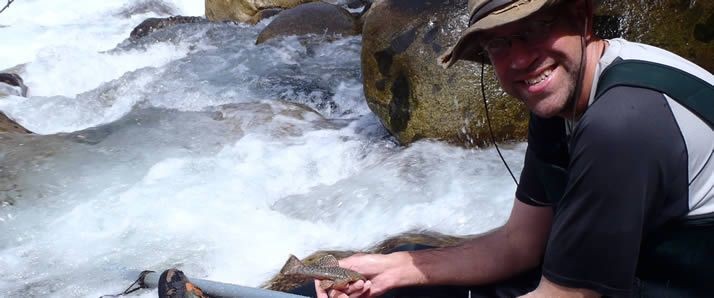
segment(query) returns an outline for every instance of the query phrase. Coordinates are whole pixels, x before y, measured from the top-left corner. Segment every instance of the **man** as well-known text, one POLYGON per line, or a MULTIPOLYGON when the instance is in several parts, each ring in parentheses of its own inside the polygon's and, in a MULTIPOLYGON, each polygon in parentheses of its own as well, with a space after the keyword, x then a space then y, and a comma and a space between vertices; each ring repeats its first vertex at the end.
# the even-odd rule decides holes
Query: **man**
POLYGON ((433 285, 463 285, 471 296, 581 297, 610 296, 658 296, 679 297, 711 294, 710 284, 714 276, 714 148, 712 74, 667 51, 621 39, 603 40, 592 35, 593 0, 469 0, 470 23, 457 43, 440 59, 447 67, 461 59, 490 62, 504 90, 524 103, 532 113, 525 162, 511 215, 503 226, 456 247, 353 256, 340 261, 340 265, 362 273, 369 280, 356 282, 343 289, 322 290, 315 286, 319 297, 363 297, 380 296, 403 288, 420 289, 433 285), (656 62, 633 65, 628 75, 612 66, 635 59, 656 62), (658 91, 666 85, 677 91, 658 91), (649 76, 655 77, 643 83, 636 81, 649 76))

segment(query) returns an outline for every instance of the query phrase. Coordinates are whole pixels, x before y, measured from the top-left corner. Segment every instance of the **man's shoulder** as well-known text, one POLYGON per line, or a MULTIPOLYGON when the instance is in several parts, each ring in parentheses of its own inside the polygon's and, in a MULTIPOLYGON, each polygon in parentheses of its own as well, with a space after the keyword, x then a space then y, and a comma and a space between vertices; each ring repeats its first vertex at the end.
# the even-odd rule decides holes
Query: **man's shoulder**
POLYGON ((681 70, 696 76, 714 85, 714 75, 696 64, 674 53, 664 49, 650 45, 626 40, 622 38, 617 38, 608 40, 608 44, 615 50, 608 54, 613 57, 604 57, 602 58, 612 60, 616 57, 626 60, 640 60, 653 62, 670 66, 681 70))
POLYGON ((623 142, 618 136, 622 136, 623 139, 630 140, 657 136, 663 125, 669 125, 676 127, 673 117, 665 96, 661 93, 650 89, 628 86, 617 86, 604 93, 589 107, 576 128, 575 133, 588 138, 602 138, 602 141, 613 142, 623 142))

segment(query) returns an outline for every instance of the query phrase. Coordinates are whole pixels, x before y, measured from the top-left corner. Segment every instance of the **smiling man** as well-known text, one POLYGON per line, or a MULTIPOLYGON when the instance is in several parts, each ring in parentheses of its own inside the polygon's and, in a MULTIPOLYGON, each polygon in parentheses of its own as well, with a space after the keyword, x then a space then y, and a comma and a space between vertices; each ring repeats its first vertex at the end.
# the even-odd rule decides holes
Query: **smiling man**
POLYGON ((714 275, 714 76, 687 60, 661 49, 620 39, 604 40, 594 36, 592 28, 594 2, 590 0, 469 0, 469 26, 455 45, 439 59, 446 68, 460 59, 492 64, 502 89, 524 103, 531 112, 527 152, 511 215, 502 227, 454 247, 354 256, 340 261, 340 265, 362 273, 368 280, 356 282, 343 289, 317 290, 318 297, 406 297, 413 293, 470 297, 578 297, 605 296, 682 297, 710 295, 714 275))

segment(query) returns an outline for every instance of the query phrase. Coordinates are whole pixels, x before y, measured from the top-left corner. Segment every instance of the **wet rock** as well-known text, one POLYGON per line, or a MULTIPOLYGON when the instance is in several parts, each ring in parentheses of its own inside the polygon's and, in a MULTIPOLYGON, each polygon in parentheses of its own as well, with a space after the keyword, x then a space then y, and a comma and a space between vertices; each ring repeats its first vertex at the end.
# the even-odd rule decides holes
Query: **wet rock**
POLYGON ((347 7, 353 9, 369 5, 371 5, 372 1, 368 0, 352 0, 347 3, 347 7))
POLYGON ((658 1, 622 0, 604 0, 597 14, 617 17, 619 21, 618 31, 619 35, 629 40, 653 45, 666 49, 692 61, 710 72, 714 72, 714 1, 662 0, 658 1))
POLYGON ((372 2, 366 2, 365 6, 364 6, 360 12, 356 13, 352 13, 355 18, 357 18, 358 22, 357 26, 361 34, 364 24, 364 17, 370 9, 372 5, 372 2))
POLYGON ((0 133, 21 133, 26 134, 33 133, 16 122, 5 115, 4 113, 0 112, 0 133))
POLYGON ((259 11, 254 17, 254 19, 256 23, 268 18, 272 17, 278 14, 283 11, 283 9, 275 8, 271 8, 267 9, 264 9, 259 11))
MULTIPOLYGON (((446 71, 435 63, 438 56, 458 39, 459 34, 467 25, 466 7, 467 0, 410 1, 406 0, 384 0, 375 2, 363 18, 363 47, 361 56, 365 95, 369 106, 390 132, 402 144, 408 144, 423 138, 435 138, 466 146, 483 145, 490 141, 480 90, 480 67, 477 63, 460 62, 446 71)), ((527 112, 520 102, 504 94, 499 88, 488 66, 488 71, 485 76, 487 97, 496 140, 520 140, 525 137, 527 124, 527 112)))
MULTIPOLYGON (((337 251, 333 250, 327 251, 317 251, 301 260, 307 265, 315 264, 315 262, 325 255, 330 254, 340 259, 345 258, 359 252, 364 253, 386 253, 403 250, 407 247, 417 245, 433 247, 441 247, 452 246, 471 238, 473 236, 458 236, 448 235, 430 231, 421 231, 417 232, 409 232, 388 238, 372 247, 362 251, 337 251)), ((288 292, 312 280, 294 276, 287 276, 278 274, 261 287, 277 291, 288 292)))
POLYGON ((280 13, 257 37, 256 44, 260 44, 276 37, 295 35, 318 34, 328 37, 354 35, 358 34, 359 32, 356 20, 348 11, 339 6, 323 2, 314 2, 300 5, 294 8, 286 10, 280 13))
POLYGON ((0 95, 5 94, 27 97, 28 87, 24 83, 23 79, 19 75, 15 73, 0 73, 0 95))
POLYGON ((260 21, 259 11, 267 9, 288 9, 304 3, 312 2, 318 0, 205 0, 205 9, 206 17, 211 21, 236 21, 245 23, 254 24, 260 21))
POLYGON ((157 30, 169 27, 180 24, 194 23, 198 23, 207 22, 205 18, 200 17, 186 16, 172 16, 165 18, 149 18, 145 20, 132 30, 130 34, 130 39, 135 40, 139 39, 157 30))

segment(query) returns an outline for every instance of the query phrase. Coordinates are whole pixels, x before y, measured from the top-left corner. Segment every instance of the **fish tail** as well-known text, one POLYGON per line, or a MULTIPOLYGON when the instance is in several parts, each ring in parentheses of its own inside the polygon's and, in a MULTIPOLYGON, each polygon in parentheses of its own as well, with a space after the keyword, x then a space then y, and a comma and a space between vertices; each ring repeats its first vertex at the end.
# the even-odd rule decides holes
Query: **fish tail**
POLYGON ((304 265, 298 258, 291 254, 289 258, 284 265, 280 271, 281 274, 292 274, 297 272, 300 268, 304 267, 304 265))

